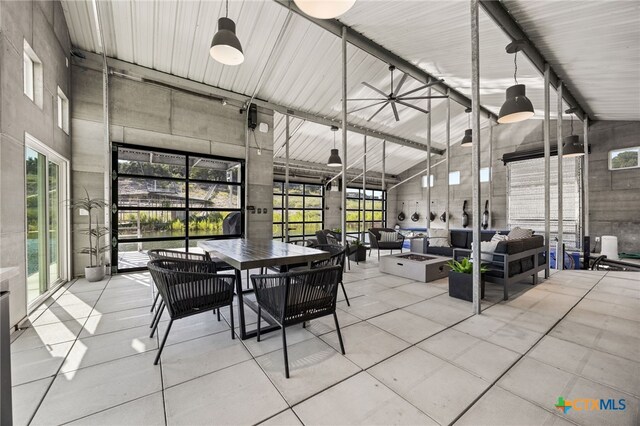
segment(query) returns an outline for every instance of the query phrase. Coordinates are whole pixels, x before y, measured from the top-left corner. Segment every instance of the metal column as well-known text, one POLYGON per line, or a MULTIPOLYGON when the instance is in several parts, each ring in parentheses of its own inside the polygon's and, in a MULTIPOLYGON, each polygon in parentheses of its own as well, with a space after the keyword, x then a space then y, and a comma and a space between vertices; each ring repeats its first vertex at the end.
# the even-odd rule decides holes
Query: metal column
POLYGON ((10 332, 9 299, 10 292, 1 290, 0 295, 0 425, 5 426, 12 426, 12 388, 11 365, 10 332))
POLYGON ((290 150, 289 152, 290 144, 290 117, 287 113, 286 117, 285 152, 285 179, 284 192, 285 196, 284 203, 285 201, 284 210, 284 218, 285 234, 285 242, 289 243, 289 221, 288 217, 289 213, 289 175, 290 167, 289 160, 290 150))
POLYGON ((584 236, 590 236, 589 217, 589 152, 588 135, 589 119, 586 115, 583 124, 583 138, 584 148, 583 179, 584 200, 583 205, 584 212, 583 217, 584 217, 583 232, 584 236))
POLYGON ((489 118, 489 181, 489 185, 488 210, 489 214, 488 219, 488 229, 492 229, 493 209, 492 211, 493 185, 493 131, 494 123, 493 119, 489 118))
POLYGON ((561 80, 558 85, 557 94, 557 143, 558 165, 558 179, 557 177, 558 186, 557 190, 558 196, 558 214, 557 237, 558 241, 556 249, 556 270, 564 270, 563 232, 563 140, 562 136, 563 106, 563 84, 561 80))
POLYGON ((383 219, 384 221, 384 227, 388 226, 388 195, 386 192, 386 140, 383 140, 382 147, 382 183, 381 188, 382 186, 383 195, 385 199, 385 215, 383 219))
MULTIPOLYGON (((432 146, 431 133, 432 124, 431 115, 431 99, 427 99, 427 111, 430 111, 427 115, 427 177, 426 200, 427 207, 426 214, 426 228, 428 233, 430 228, 431 202, 431 187, 430 183, 431 179, 431 144, 432 146)), ((431 88, 428 87, 427 96, 431 96, 431 88)))
POLYGON ((544 237, 546 257, 545 274, 545 278, 548 278, 550 274, 550 213, 550 68, 548 64, 545 64, 544 81, 544 121, 543 125, 544 143, 544 207, 545 211, 544 216, 544 237))
POLYGON ((473 296, 473 310, 475 314, 481 314, 481 295, 480 291, 481 279, 480 266, 481 268, 480 253, 481 220, 480 197, 480 123, 480 80, 479 35, 479 0, 471 0, 471 35, 472 67, 472 132, 473 136, 472 153, 472 200, 473 218, 472 222, 473 230, 473 296))
POLYGON ((362 239, 361 241, 365 242, 366 228, 366 221, 365 217, 366 213, 366 179, 367 157, 367 137, 365 134, 364 139, 364 152, 363 163, 362 184, 363 196, 362 215, 363 213, 362 220, 362 239))
POLYGON ((341 242, 343 246, 346 246, 346 202, 347 182, 346 178, 347 164, 348 159, 347 154, 347 28, 342 26, 342 152, 342 200, 341 204, 342 208, 341 215, 341 242))
POLYGON ((446 198, 445 205, 445 219, 446 217, 445 227, 447 231, 447 234, 449 234, 450 224, 450 194, 448 184, 448 179, 450 171, 450 135, 451 113, 451 99, 448 97, 446 101, 446 165, 445 184, 447 188, 446 198))

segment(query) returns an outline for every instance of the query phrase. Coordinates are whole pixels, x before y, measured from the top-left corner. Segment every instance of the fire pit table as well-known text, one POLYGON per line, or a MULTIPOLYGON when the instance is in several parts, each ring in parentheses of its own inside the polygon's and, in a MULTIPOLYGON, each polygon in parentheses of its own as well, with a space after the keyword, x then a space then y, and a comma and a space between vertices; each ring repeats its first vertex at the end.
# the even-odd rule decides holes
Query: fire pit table
POLYGON ((410 252, 385 256, 380 258, 379 267, 379 271, 407 278, 417 281, 428 282, 447 277, 449 270, 447 263, 450 259, 446 257, 430 255, 410 252))

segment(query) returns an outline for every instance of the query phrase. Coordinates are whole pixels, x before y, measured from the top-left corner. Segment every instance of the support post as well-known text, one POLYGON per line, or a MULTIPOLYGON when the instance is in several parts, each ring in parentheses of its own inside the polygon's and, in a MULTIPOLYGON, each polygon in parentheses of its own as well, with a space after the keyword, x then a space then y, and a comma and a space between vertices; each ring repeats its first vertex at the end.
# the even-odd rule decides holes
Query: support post
POLYGON ((368 136, 364 135, 364 154, 363 163, 362 186, 363 193, 362 216, 362 242, 366 241, 365 240, 366 230, 366 218, 365 220, 366 210, 365 206, 366 204, 366 179, 367 157, 367 137, 368 136))
POLYGON ((341 204, 342 208, 341 215, 341 242, 343 246, 346 246, 346 202, 347 184, 346 175, 348 157, 347 154, 347 29, 345 25, 342 28, 342 127, 342 186, 342 197, 341 204))
MULTIPOLYGON (((431 116, 431 99, 427 99, 427 111, 430 111, 427 115, 427 133, 426 137, 427 141, 427 177, 426 200, 427 207, 426 214, 426 225, 427 235, 430 228, 431 203, 431 187, 430 183, 431 175, 431 155, 430 151, 432 143, 431 136, 432 123, 431 116)), ((427 96, 431 96, 431 88, 428 87, 427 96)))
POLYGON ((550 68, 549 64, 545 64, 544 79, 544 121, 543 125, 544 145, 544 207, 545 211, 544 216, 544 236, 546 257, 545 274, 545 279, 549 278, 550 272, 550 190, 550 68))
POLYGON ((288 220, 289 212, 289 178, 290 166, 289 162, 290 158, 290 117, 287 113, 285 120, 286 120, 285 132, 286 130, 285 139, 285 183, 284 188, 285 198, 284 202, 285 202, 284 210, 285 242, 289 244, 289 218, 288 220))
POLYGON ((472 132, 473 136, 472 151, 472 200, 473 218, 472 222, 473 230, 473 288, 473 310, 475 314, 481 314, 481 296, 480 292, 481 280, 480 233, 481 222, 480 193, 480 89, 479 73, 480 69, 479 46, 479 0, 471 0, 471 35, 472 67, 472 132))
POLYGON ((588 237, 590 236, 589 217, 589 150, 588 135, 589 119, 586 115, 583 124, 583 142, 584 146, 583 179, 583 190, 584 194, 583 211, 584 212, 583 235, 588 237))
POLYGON ((382 145, 382 182, 381 186, 384 196, 385 200, 384 224, 385 227, 388 226, 388 195, 386 192, 386 140, 383 140, 382 145))
POLYGON ((488 219, 488 229, 492 229, 492 224, 493 212, 492 208, 493 188, 493 134, 494 120, 489 117, 489 145, 488 143, 489 151, 489 179, 488 186, 489 190, 488 203, 488 210, 489 214, 488 219))
POLYGON ((563 140, 562 133, 563 123, 563 82, 559 80, 557 92, 557 142, 558 164, 557 190, 558 198, 558 215, 557 238, 558 241, 556 249, 556 270, 564 270, 563 231, 563 140))
POLYGON ((445 183, 447 189, 446 193, 445 208, 445 212, 446 220, 445 224, 447 235, 449 235, 450 225, 450 194, 448 186, 448 179, 450 171, 450 136, 451 114, 451 99, 447 97, 446 104, 446 166, 445 183))

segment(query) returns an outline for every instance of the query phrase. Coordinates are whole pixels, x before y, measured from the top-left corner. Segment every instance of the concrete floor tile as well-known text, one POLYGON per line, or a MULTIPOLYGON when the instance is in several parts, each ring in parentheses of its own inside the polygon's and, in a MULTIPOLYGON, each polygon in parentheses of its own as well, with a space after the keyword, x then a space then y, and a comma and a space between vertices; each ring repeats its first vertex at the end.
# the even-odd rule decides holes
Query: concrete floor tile
POLYGON ((164 405, 163 397, 161 392, 157 392, 152 394, 82 418, 72 422, 68 425, 79 426, 83 425, 90 426, 160 426, 165 424, 164 405))
POLYGON ((13 419, 13 425, 28 425, 37 408, 48 390, 53 380, 53 377, 47 377, 47 378, 30 382, 25 384, 12 387, 13 419))
POLYGON ((400 309, 366 320, 376 326, 400 338, 409 343, 414 344, 446 328, 444 325, 400 309))
POLYGON ((376 299, 397 308, 401 308, 424 300, 423 298, 404 292, 393 289, 389 289, 384 291, 378 292, 370 295, 371 298, 376 299))
POLYGON ((342 310, 363 320, 397 309, 393 306, 365 295, 365 296, 358 297, 350 300, 351 306, 347 306, 346 302, 338 302, 337 307, 342 310))
POLYGON ((12 368, 12 384, 13 386, 55 375, 65 359, 74 342, 63 343, 45 346, 12 354, 11 366, 12 368))
MULTIPOLYGON (((255 337, 242 341, 253 357, 258 357, 267 353, 282 349, 282 334, 280 330, 276 330, 262 335, 259 343, 255 337)), ((286 328, 286 336, 288 345, 292 345, 315 337, 315 335, 306 329, 302 327, 302 324, 291 326, 286 328)))
POLYGON ((448 292, 448 283, 446 286, 442 285, 435 285, 432 283, 414 282, 396 287, 395 286, 395 290, 397 290, 416 295, 422 298, 427 299, 441 295, 448 292))
MULTIPOLYGON (((306 330, 307 330, 318 336, 322 335, 335 330, 335 322, 333 316, 327 316, 313 320, 307 325, 306 330)), ((336 313, 338 317, 339 325, 342 328, 362 321, 361 319, 337 308, 336 313)))
POLYGON ((292 409, 288 409, 259 424, 261 426, 302 426, 302 424, 292 409))

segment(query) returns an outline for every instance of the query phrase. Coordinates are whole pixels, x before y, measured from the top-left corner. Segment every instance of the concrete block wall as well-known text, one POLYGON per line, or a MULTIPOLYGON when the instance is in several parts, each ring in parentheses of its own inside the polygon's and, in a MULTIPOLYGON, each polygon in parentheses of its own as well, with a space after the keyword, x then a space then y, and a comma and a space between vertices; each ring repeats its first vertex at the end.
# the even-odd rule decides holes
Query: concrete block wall
MULTIPOLYGON (((124 143, 245 159, 245 131, 247 116, 239 113, 239 106, 231 103, 223 105, 220 100, 196 94, 177 88, 130 79, 112 74, 109 78, 109 113, 111 141, 124 143)), ((110 173, 107 159, 103 131, 102 73, 98 64, 74 59, 72 70, 72 86, 75 99, 71 114, 73 154, 73 191, 77 194, 86 185, 91 194, 98 194, 106 198, 104 181, 105 173, 110 173)), ((258 121, 269 124, 269 133, 256 132, 257 145, 251 134, 250 141, 247 190, 249 195, 248 205, 265 208, 271 213, 273 170, 273 111, 258 109, 258 121)), ((247 232, 249 238, 272 238, 272 214, 250 214, 247 232)), ((82 274, 86 261, 86 256, 76 255, 74 263, 74 274, 82 274)), ((86 216, 80 216, 74 213, 74 226, 79 226, 86 221, 86 216)))
POLYGON ((11 291, 10 302, 11 326, 21 321, 27 314, 26 279, 25 158, 25 131, 67 159, 71 158, 71 146, 69 136, 57 127, 57 86, 70 98, 70 71, 67 64, 71 45, 66 22, 59 2, 37 1, 1 1, 0 6, 0 269, 5 279, 0 284, 0 289, 11 291), (43 90, 42 109, 28 98, 23 92, 23 44, 26 39, 43 64, 43 90))
POLYGON ((596 121, 589 127, 589 142, 592 147, 589 163, 589 197, 590 207, 589 211, 590 231, 593 246, 593 237, 605 235, 613 235, 618 237, 618 246, 620 252, 640 253, 640 168, 612 171, 608 169, 608 160, 609 150, 640 146, 640 122, 610 121, 596 121))

